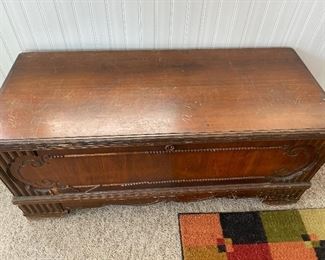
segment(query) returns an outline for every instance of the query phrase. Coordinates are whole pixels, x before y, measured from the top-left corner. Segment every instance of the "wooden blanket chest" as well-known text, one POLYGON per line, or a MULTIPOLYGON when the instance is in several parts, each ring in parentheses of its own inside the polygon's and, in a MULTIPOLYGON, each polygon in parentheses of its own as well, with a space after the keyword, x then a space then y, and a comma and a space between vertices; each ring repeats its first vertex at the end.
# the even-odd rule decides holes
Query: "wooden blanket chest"
POLYGON ((25 216, 52 216, 61 215, 75 208, 101 206, 107 204, 138 204, 165 201, 188 201, 219 197, 259 197, 267 203, 288 203, 297 201, 306 189, 310 188, 310 180, 325 161, 325 94, 294 51, 286 47, 265 49, 176 50, 162 51, 96 51, 74 52, 39 52, 23 53, 19 55, 0 91, 0 178, 13 194, 13 203, 19 206, 25 216))

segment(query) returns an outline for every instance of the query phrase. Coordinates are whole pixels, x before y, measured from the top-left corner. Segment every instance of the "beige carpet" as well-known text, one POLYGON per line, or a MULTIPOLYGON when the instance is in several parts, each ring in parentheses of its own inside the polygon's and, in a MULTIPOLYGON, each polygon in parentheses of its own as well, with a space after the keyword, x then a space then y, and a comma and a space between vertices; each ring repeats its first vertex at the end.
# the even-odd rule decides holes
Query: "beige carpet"
POLYGON ((312 183, 312 188, 308 190, 297 204, 278 207, 264 205, 256 199, 244 199, 240 200, 218 199, 193 203, 164 203, 148 206, 108 206, 103 208, 82 210, 77 211, 64 218, 45 219, 36 221, 27 220, 15 206, 11 205, 11 195, 1 183, 0 188, 0 259, 117 259, 121 260, 128 259, 148 259, 152 260, 161 259, 181 259, 181 252, 178 231, 178 221, 177 212, 209 212, 240 211, 293 208, 325 208, 325 167, 323 167, 315 177, 312 183))

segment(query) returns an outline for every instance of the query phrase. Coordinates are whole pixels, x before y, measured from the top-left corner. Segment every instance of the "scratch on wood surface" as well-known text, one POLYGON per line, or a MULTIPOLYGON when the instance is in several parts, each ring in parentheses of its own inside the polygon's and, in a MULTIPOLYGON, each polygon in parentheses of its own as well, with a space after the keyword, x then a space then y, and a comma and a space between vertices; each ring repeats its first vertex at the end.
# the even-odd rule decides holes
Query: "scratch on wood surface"
POLYGON ((250 87, 254 88, 255 90, 256 87, 255 82, 253 80, 249 79, 249 83, 250 87))
MULTIPOLYGON (((70 99, 73 97, 73 91, 70 91, 66 94, 65 94, 64 98, 69 100, 70 99)), ((91 96, 90 92, 89 95, 90 96, 91 96)))
POLYGON ((14 99, 10 100, 9 99, 9 104, 10 106, 14 106, 16 104, 16 100, 14 99))
POLYGON ((186 115, 183 115, 182 119, 184 122, 189 121, 192 119, 192 115, 184 114, 186 115))
POLYGON ((10 127, 15 128, 16 128, 17 124, 16 123, 16 119, 15 115, 11 114, 9 114, 8 117, 8 122, 10 126, 10 127))
POLYGON ((36 123, 34 129, 35 135, 39 136, 38 135, 40 134, 40 125, 41 125, 39 121, 36 121, 36 123))

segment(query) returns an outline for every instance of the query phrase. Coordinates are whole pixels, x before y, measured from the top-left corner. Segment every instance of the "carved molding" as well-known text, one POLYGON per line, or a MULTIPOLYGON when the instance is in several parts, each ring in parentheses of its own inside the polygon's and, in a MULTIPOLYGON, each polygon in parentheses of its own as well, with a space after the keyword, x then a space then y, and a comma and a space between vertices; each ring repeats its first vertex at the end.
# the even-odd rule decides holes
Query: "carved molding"
MULTIPOLYGON (((28 159, 21 164, 28 163, 32 163, 35 167, 43 165, 47 158, 42 158, 38 160, 34 160, 36 152, 31 151, 23 151, 19 152, 0 152, 0 178, 6 185, 13 195, 17 197, 29 196, 30 197, 43 195, 46 196, 50 194, 47 190, 42 190, 42 192, 37 191, 29 185, 21 181, 17 181, 12 175, 9 169, 14 161, 18 161, 22 160, 21 157, 27 157, 32 158, 32 161, 28 162, 28 159)), ((23 212, 25 216, 39 216, 43 214, 47 215, 50 214, 61 214, 65 212, 61 204, 55 204, 47 203, 49 204, 33 205, 20 205, 19 207, 23 212)))
POLYGON ((42 187, 46 189, 57 188, 63 188, 67 185, 63 185, 58 182, 55 182, 51 180, 45 179, 41 179, 37 181, 39 182, 32 182, 24 177, 24 176, 21 172, 22 169, 27 166, 37 167, 41 167, 49 162, 52 158, 48 155, 37 156, 33 155, 22 155, 24 156, 17 157, 14 161, 10 166, 10 171, 13 177, 19 181, 25 184, 27 189, 29 190, 33 190, 33 189, 38 187, 42 187))
POLYGON ((283 150, 288 151, 289 146, 258 146, 236 147, 230 147, 208 148, 200 148, 182 149, 178 149, 173 145, 165 145, 164 149, 156 150, 142 151, 122 152, 115 152, 97 153, 93 153, 71 154, 52 154, 48 155, 50 159, 67 158, 92 157, 102 156, 119 155, 123 155, 146 154, 160 154, 181 153, 199 153, 203 152, 205 153, 214 152, 235 151, 264 150, 283 150))
POLYGON ((151 154, 156 154, 177 153, 182 153, 189 152, 193 153, 200 152, 213 152, 232 151, 255 150, 271 150, 288 149, 288 146, 257 146, 237 147, 229 147, 209 148, 203 148, 183 149, 178 149, 173 145, 165 145, 164 150, 146 151, 142 153, 151 154))
POLYGON ((152 203, 172 201, 178 202, 181 201, 194 201, 206 199, 212 199, 218 197, 224 197, 233 198, 246 197, 248 193, 253 197, 261 198, 262 200, 271 203, 297 201, 303 192, 310 187, 310 183, 306 183, 305 182, 288 184, 283 183, 275 184, 271 184, 265 183, 258 186, 255 184, 234 184, 215 186, 177 187, 129 190, 125 190, 105 191, 89 193, 73 193, 34 197, 18 197, 13 200, 14 204, 21 205, 25 205, 43 203, 66 203, 81 202, 82 200, 91 201, 100 201, 108 203, 128 204, 137 201, 141 204, 144 203, 152 203))
MULTIPOLYGON (((221 184, 227 182, 238 182, 248 180, 253 180, 261 182, 280 183, 291 183, 303 179, 304 175, 309 173, 316 165, 318 161, 317 155, 313 155, 313 160, 308 162, 306 165, 293 172, 289 172, 285 169, 274 173, 273 176, 254 176, 243 177, 221 178, 195 179, 168 180, 158 181, 150 181, 127 183, 120 183, 97 185, 72 186, 63 184, 54 180, 46 179, 41 179, 36 182, 32 182, 24 177, 21 171, 25 166, 40 167, 51 162, 50 160, 58 159, 68 157, 99 156, 105 156, 113 154, 111 153, 96 153, 94 154, 77 154, 57 155, 49 154, 41 156, 29 155, 17 157, 11 165, 10 170, 14 178, 23 183, 29 188, 40 192, 47 190, 55 194, 59 193, 60 189, 63 192, 78 192, 82 191, 86 193, 93 192, 104 188, 121 187, 119 188, 146 185, 182 184, 201 183, 208 183, 221 184)), ((163 149, 165 150, 133 152, 128 152, 128 154, 136 153, 153 154, 175 153, 190 152, 214 152, 231 151, 254 150, 267 150, 278 149, 283 150, 284 154, 294 158, 303 152, 306 156, 310 156, 310 146, 306 146, 290 147, 286 145, 282 146, 271 146, 232 147, 210 148, 188 149, 177 149, 172 145, 168 145, 163 149)), ((120 153, 112 153, 116 155, 120 153)))
MULTIPOLYGON (((275 172, 273 176, 271 177, 270 178, 270 182, 287 182, 285 183, 295 182, 303 179, 305 175, 312 171, 319 161, 319 157, 317 153, 314 153, 311 160, 306 164, 299 169, 295 170, 297 171, 289 172, 283 168, 280 172, 275 172)), ((297 147, 292 147, 287 149, 286 152, 287 155, 294 157, 298 156, 300 153, 304 153, 306 156, 310 156, 310 151, 307 150, 305 146, 295 146, 297 147)))
POLYGON ((147 146, 157 145, 170 142, 179 144, 186 143, 206 143, 219 141, 223 142, 234 141, 250 141, 285 140, 300 140, 321 139, 325 139, 325 129, 306 128, 304 129, 277 129, 269 130, 239 131, 241 132, 232 131, 212 133, 200 132, 194 134, 186 132, 182 133, 165 133, 118 136, 98 136, 55 138, 51 138, 15 140, 0 140, 0 146, 2 151, 7 151, 11 150, 16 151, 22 150, 67 149, 98 148, 120 147, 139 146, 147 146))
POLYGON ((275 175, 270 178, 270 182, 286 182, 286 183, 298 181, 299 179, 303 179, 304 175, 308 174, 317 164, 318 162, 318 160, 316 159, 309 163, 305 166, 298 170, 291 173, 281 172, 276 173, 275 175))

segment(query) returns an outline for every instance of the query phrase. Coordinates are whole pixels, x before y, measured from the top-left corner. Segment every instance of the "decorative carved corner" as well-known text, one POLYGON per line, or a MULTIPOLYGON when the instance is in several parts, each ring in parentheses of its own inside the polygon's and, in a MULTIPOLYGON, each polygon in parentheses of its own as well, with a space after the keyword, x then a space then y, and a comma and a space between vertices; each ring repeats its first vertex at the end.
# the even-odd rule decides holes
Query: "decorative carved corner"
POLYGON ((31 180, 25 178, 21 171, 25 167, 29 166, 36 167, 41 167, 48 163, 53 158, 48 155, 43 155, 39 156, 33 155, 24 155, 26 156, 17 157, 10 166, 10 171, 13 177, 19 181, 25 184, 30 189, 34 189, 34 188, 43 190, 46 189, 50 189, 60 187, 64 187, 64 185, 54 181, 46 179, 39 179, 36 181, 29 181, 31 180))
POLYGON ((314 168, 317 164, 319 160, 317 153, 314 152, 316 151, 311 152, 309 148, 311 147, 307 146, 295 146, 293 147, 287 147, 285 150, 285 154, 292 157, 296 157, 300 154, 303 153, 307 156, 311 158, 304 166, 294 171, 290 172, 289 173, 287 169, 282 169, 274 173, 273 176, 269 177, 269 181, 273 183, 291 183, 299 181, 304 179, 304 177, 310 173, 314 168))
POLYGON ((271 182, 276 183, 274 182, 279 182, 290 183, 298 181, 304 179, 304 176, 310 173, 315 166, 316 166, 318 162, 319 161, 315 160, 306 165, 306 166, 296 171, 287 173, 285 171, 281 172, 277 172, 275 175, 270 178, 271 182))
MULTIPOLYGON (((13 194, 15 196, 35 195, 34 190, 30 185, 16 178, 12 172, 15 172, 15 161, 18 165, 27 158, 32 158, 36 156, 36 152, 32 151, 11 151, 9 152, 0 152, 0 178, 6 185, 13 194)), ((32 163, 36 165, 42 163, 36 160, 36 161, 32 163)))
POLYGON ((33 155, 26 155, 19 157, 15 158, 10 165, 9 169, 13 178, 22 183, 23 183, 26 189, 32 191, 36 191, 40 193, 58 194, 60 190, 66 193, 73 192, 83 192, 87 193, 89 192, 96 191, 102 187, 102 185, 97 185, 89 186, 84 192, 82 189, 68 185, 63 184, 59 182, 48 179, 37 179, 36 181, 32 181, 24 177, 22 173, 23 168, 29 166, 36 167, 41 167, 49 163, 52 159, 64 158, 64 155, 49 155, 44 155, 39 156, 33 155))

